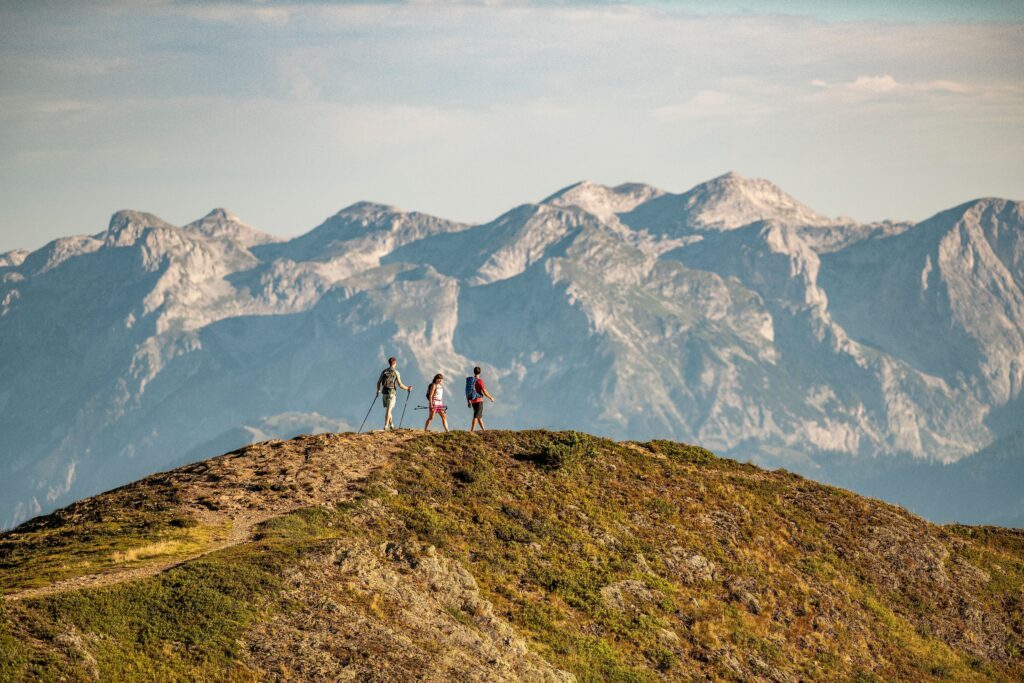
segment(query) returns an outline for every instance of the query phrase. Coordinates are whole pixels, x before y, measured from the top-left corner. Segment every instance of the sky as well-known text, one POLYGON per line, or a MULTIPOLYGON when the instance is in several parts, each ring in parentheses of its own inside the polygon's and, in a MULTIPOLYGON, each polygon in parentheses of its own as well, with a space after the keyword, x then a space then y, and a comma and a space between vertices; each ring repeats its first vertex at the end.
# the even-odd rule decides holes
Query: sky
POLYGON ((850 2, 771 0, 736 2, 501 2, 180 2, 15 2, 0 0, 0 250, 36 248, 59 236, 103 231, 112 212, 126 208, 153 212, 171 223, 186 224, 216 207, 226 207, 257 228, 282 236, 302 234, 353 201, 370 200, 469 222, 481 222, 584 178, 609 185, 636 180, 678 193, 727 171, 769 179, 819 212, 866 221, 888 218, 918 220, 977 196, 1024 199, 1024 2, 930 0, 850 2))

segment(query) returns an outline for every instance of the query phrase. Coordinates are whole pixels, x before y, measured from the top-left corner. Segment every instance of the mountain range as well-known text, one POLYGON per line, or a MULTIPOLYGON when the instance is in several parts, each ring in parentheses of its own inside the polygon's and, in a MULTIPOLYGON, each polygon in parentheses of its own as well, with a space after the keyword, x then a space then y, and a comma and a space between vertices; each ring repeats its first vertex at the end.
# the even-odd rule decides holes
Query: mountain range
MULTIPOLYGON (((980 462, 990 480, 1020 481, 1024 374, 1024 203, 993 198, 969 201, 918 223, 888 221, 868 224, 821 215, 769 182, 728 173, 677 195, 638 182, 609 187, 584 181, 476 226, 364 201, 347 207, 300 237, 284 241, 261 232, 222 208, 180 228, 146 212, 118 211, 102 233, 58 239, 35 251, 0 253, 0 522, 7 526, 141 476, 266 438, 358 428, 374 394, 374 384, 387 356, 397 355, 404 380, 415 385, 404 424, 418 423, 425 380, 442 371, 458 395, 462 377, 478 363, 497 401, 486 413, 490 427, 570 427, 622 439, 669 438, 695 442, 728 456, 792 470, 902 502, 938 521, 1024 523, 1024 486, 961 487, 958 475, 980 462), (993 457, 992 445, 1011 444, 993 457)), ((469 423, 457 398, 451 402, 454 427, 469 423)), ((382 423, 378 406, 370 424, 382 423)))

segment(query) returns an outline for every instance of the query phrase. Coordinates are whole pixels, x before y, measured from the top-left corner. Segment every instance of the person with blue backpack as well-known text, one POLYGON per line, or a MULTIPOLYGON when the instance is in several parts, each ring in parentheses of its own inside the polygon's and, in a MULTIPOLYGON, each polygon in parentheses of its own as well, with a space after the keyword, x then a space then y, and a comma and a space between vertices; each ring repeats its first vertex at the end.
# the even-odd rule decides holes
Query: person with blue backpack
POLYGON ((483 401, 486 396, 493 404, 495 399, 487 390, 481 376, 482 371, 481 367, 477 366, 473 369, 473 376, 466 378, 465 392, 467 401, 467 406, 473 409, 473 417, 471 423, 470 432, 472 433, 478 424, 481 432, 485 431, 484 423, 482 418, 483 414, 483 401))

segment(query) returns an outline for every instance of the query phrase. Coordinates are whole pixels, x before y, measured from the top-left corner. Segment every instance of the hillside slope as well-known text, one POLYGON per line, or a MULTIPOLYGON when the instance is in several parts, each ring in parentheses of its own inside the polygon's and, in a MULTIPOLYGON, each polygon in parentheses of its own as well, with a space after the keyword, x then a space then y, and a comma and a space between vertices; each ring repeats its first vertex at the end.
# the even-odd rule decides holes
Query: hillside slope
POLYGON ((642 681, 711 678, 722 680, 1010 680, 1024 677, 1024 533, 1005 529, 934 526, 898 508, 800 478, 718 458, 703 449, 665 441, 616 443, 571 432, 329 434, 262 443, 128 485, 35 519, 0 537, 0 680, 301 680, 642 681))

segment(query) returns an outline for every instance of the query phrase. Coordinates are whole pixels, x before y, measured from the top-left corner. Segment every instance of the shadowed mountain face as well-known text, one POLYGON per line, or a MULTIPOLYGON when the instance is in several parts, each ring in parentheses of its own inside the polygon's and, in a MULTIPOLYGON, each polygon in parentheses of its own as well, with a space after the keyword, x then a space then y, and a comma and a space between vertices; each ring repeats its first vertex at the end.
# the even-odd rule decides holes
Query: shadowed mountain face
MULTIPOLYGON (((500 400, 486 413, 493 426, 579 428, 621 438, 669 437, 697 442, 731 455, 829 478, 836 456, 869 469, 895 455, 923 469, 962 459, 1024 424, 1024 204, 1003 200, 979 199, 915 225, 890 222, 866 225, 823 217, 768 182, 727 174, 678 195, 635 183, 611 187, 582 182, 481 225, 467 225, 371 203, 354 204, 293 241, 273 240, 222 209, 181 228, 148 214, 125 210, 114 215, 106 232, 54 241, 37 251, 0 254, 0 521, 7 525, 106 488, 253 437, 358 426, 373 396, 374 383, 387 355, 399 356, 404 380, 415 385, 405 423, 419 421, 425 379, 443 371, 454 394, 471 366, 484 365, 489 388, 500 400)), ((468 423, 457 395, 450 400, 455 427, 468 423)), ((980 503, 973 521, 1003 519, 980 503)), ((382 422, 378 406, 369 424, 382 422)))

